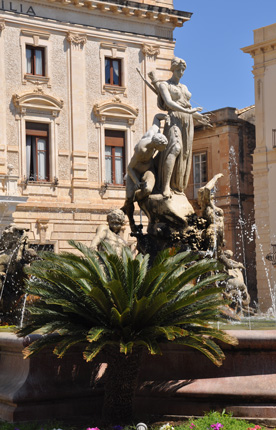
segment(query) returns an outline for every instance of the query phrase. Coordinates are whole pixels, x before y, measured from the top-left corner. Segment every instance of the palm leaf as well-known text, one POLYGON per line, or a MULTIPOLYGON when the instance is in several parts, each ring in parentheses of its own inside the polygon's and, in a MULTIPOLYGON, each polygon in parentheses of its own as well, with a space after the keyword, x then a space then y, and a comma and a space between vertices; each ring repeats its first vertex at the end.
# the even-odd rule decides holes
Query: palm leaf
POLYGON ((211 326, 209 322, 222 321, 225 303, 221 296, 222 289, 215 285, 227 276, 221 272, 221 265, 214 259, 200 259, 200 255, 193 252, 178 252, 174 249, 163 250, 156 258, 151 268, 149 265, 149 255, 143 256, 139 254, 134 257, 129 249, 124 249, 120 258, 108 244, 103 244, 105 251, 93 251, 79 242, 70 241, 70 245, 79 251, 78 255, 67 253, 56 255, 52 253, 42 253, 40 261, 36 261, 25 271, 30 275, 26 283, 26 291, 40 298, 28 309, 31 316, 18 331, 20 337, 39 330, 45 334, 30 345, 25 351, 26 355, 32 354, 47 346, 56 345, 54 352, 61 358, 70 347, 81 341, 84 345, 84 358, 89 362, 105 347, 112 347, 123 354, 130 355, 136 347, 145 347, 150 354, 161 354, 160 342, 175 342, 197 349, 218 365, 222 363, 223 353, 216 341, 234 344, 235 339, 217 328, 211 326))

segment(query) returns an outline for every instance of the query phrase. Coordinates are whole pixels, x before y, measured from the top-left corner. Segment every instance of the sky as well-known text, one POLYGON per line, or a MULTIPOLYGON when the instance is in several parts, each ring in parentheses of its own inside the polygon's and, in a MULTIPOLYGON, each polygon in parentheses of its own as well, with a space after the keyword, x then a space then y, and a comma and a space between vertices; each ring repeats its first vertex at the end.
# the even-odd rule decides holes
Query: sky
POLYGON ((174 9, 193 13, 190 21, 186 22, 182 28, 175 28, 174 35, 176 42, 175 55, 186 60, 187 68, 181 81, 186 85, 192 94, 192 106, 202 106, 204 111, 219 109, 225 107, 234 107, 240 109, 254 104, 254 78, 252 73, 253 59, 249 54, 242 53, 241 48, 254 44, 253 30, 262 27, 276 23, 276 0, 174 0, 174 9))

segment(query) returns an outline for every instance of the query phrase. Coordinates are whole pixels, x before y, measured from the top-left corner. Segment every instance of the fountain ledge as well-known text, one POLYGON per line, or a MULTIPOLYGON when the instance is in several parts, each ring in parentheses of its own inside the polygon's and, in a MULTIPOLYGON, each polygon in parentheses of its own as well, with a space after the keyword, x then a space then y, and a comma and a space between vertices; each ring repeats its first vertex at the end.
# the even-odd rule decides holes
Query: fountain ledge
MULTIPOLYGON (((226 358, 223 365, 217 368, 204 356, 195 350, 178 345, 170 344, 163 345, 163 356, 153 356, 144 353, 139 379, 139 386, 135 399, 135 408, 138 418, 145 419, 154 416, 171 417, 198 416, 209 410, 221 410, 232 411, 234 416, 260 420, 264 423, 276 424, 276 330, 236 330, 229 332, 237 337, 240 344, 236 346, 222 345, 226 358)), ((101 378, 105 364, 103 356, 93 363, 85 363, 79 350, 74 348, 60 361, 48 349, 29 359, 23 360, 22 350, 27 341, 11 333, 0 333, 0 418, 11 422, 33 420, 56 419, 69 419, 87 416, 98 418, 103 398, 103 384, 101 378)), ((31 342, 35 336, 30 336, 31 342)))

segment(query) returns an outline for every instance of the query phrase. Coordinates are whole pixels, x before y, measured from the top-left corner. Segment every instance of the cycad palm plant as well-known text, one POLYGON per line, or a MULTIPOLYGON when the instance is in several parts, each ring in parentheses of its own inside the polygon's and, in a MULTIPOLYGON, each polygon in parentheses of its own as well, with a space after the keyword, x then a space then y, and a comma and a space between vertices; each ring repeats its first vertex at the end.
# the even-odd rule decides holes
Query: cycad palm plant
POLYGON ((220 264, 214 259, 200 259, 195 253, 189 252, 176 253, 173 249, 163 251, 157 256, 153 264, 149 268, 149 256, 138 254, 135 258, 128 248, 124 249, 121 258, 106 244, 106 252, 93 251, 81 244, 70 240, 69 244, 80 251, 79 255, 68 253, 56 254, 48 252, 42 254, 42 259, 33 263, 26 271, 29 276, 26 282, 27 293, 40 297, 30 308, 31 317, 18 332, 19 336, 24 336, 38 330, 45 335, 34 342, 24 350, 25 358, 54 343, 54 353, 62 357, 71 346, 80 343, 83 347, 84 360, 91 361, 102 349, 106 355, 108 364, 105 382, 105 397, 103 411, 104 418, 114 423, 128 422, 132 415, 132 401, 136 385, 142 349, 147 349, 150 354, 161 354, 161 343, 172 341, 195 348, 204 354, 217 365, 221 365, 224 355, 215 340, 233 344, 237 341, 224 332, 212 326, 211 323, 221 320, 224 304, 220 288, 215 284, 226 277, 220 270, 220 264))

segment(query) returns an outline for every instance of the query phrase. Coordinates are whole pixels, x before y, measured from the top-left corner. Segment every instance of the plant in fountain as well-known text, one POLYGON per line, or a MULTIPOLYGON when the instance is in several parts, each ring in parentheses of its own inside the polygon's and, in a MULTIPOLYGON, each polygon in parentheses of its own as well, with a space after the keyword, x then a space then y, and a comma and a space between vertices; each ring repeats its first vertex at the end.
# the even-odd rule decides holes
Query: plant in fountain
POLYGON ((217 365, 221 365, 224 355, 221 349, 216 343, 216 339, 228 343, 235 344, 237 340, 224 332, 213 327, 211 323, 222 319, 224 301, 220 290, 215 284, 226 277, 220 270, 220 263, 213 259, 199 259, 199 255, 191 252, 176 253, 174 249, 162 250, 149 268, 149 255, 138 254, 135 258, 126 246, 120 256, 106 243, 106 251, 94 251, 79 243, 70 240, 70 244, 82 254, 64 253, 57 255, 48 252, 42 253, 40 261, 35 261, 26 271, 30 278, 26 281, 26 291, 41 298, 30 307, 31 317, 18 332, 19 336, 25 336, 40 329, 44 335, 29 345, 24 351, 25 358, 38 352, 45 346, 54 345, 54 353, 62 357, 71 346, 79 343, 83 350, 84 359, 91 362, 101 350, 105 355, 108 365, 105 376, 105 396, 103 410, 103 417, 113 423, 131 422, 132 414, 132 401, 137 384, 137 379, 142 351, 146 350, 151 354, 161 354, 163 342, 174 342, 196 348, 217 365))

